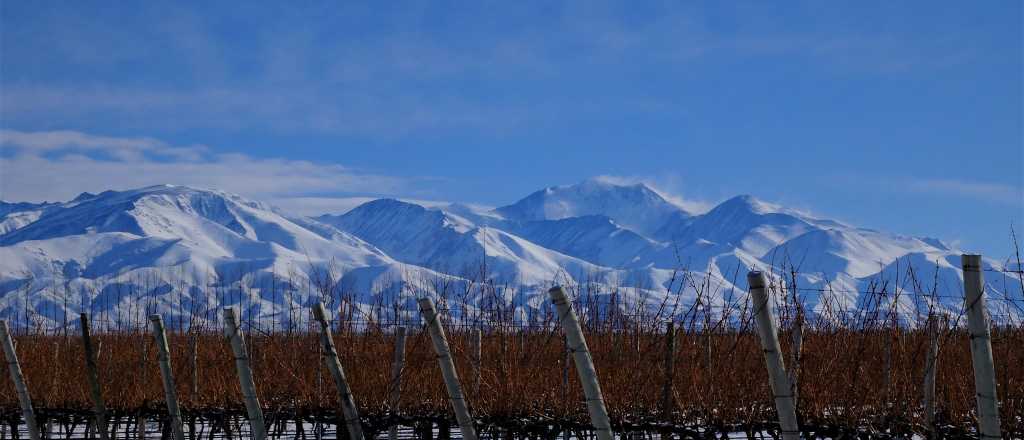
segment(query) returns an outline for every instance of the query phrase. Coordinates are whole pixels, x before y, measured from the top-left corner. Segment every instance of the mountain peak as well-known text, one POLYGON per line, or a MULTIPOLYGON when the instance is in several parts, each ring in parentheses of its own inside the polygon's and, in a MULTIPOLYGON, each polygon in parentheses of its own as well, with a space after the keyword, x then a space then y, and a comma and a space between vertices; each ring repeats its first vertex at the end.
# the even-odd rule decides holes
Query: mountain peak
POLYGON ((551 187, 535 192, 511 205, 497 208, 496 212, 508 219, 520 221, 557 220, 573 217, 596 215, 606 216, 622 226, 648 236, 653 234, 667 222, 670 217, 681 214, 689 216, 691 214, 667 200, 643 183, 624 184, 616 179, 602 176, 587 179, 577 184, 551 187))
POLYGON ((731 198, 721 203, 714 209, 742 210, 749 211, 758 214, 778 213, 786 210, 778 205, 766 202, 748 194, 743 194, 731 198))
POLYGON ((617 188, 646 191, 656 193, 645 184, 641 182, 629 182, 616 178, 608 176, 594 176, 585 179, 579 183, 574 185, 567 185, 567 187, 577 187, 581 189, 600 190, 611 190, 617 188))

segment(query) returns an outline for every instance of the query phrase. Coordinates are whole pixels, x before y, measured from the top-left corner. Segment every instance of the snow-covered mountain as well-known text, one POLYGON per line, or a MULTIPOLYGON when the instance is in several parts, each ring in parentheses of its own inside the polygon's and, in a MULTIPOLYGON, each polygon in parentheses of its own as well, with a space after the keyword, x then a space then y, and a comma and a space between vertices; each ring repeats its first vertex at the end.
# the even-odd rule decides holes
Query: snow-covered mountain
MULTIPOLYGON (((513 287, 517 306, 536 306, 551 283, 586 283, 606 295, 613 291, 625 297, 645 297, 657 302, 668 297, 685 304, 696 300, 720 306, 745 294, 745 271, 757 268, 795 276, 800 299, 815 312, 855 311, 869 300, 867 290, 883 290, 903 317, 911 319, 928 307, 922 292, 937 291, 939 306, 956 311, 961 306, 960 252, 937 240, 887 234, 812 216, 746 196, 731 198, 704 213, 689 212, 643 184, 622 185, 598 178, 574 185, 545 188, 509 205, 492 210, 464 204, 420 203, 390 199, 371 200, 347 212, 313 218, 290 215, 267 205, 224 192, 167 185, 83 195, 64 203, 0 203, 0 318, 60 323, 70 314, 85 310, 122 320, 140 307, 174 316, 211 316, 224 304, 236 304, 269 321, 294 319, 293 307, 345 292, 355 292, 355 302, 406 301, 416 295, 444 295, 439 289, 463 290, 472 304, 481 280, 513 287)), ((995 260, 986 260, 992 297, 1021 299, 1020 289, 995 260)), ((996 316, 1019 315, 1019 311, 993 301, 996 316)))
POLYGON ((602 178, 593 178, 576 185, 549 187, 534 193, 513 204, 496 209, 496 213, 509 220, 524 221, 549 220, 558 220, 591 215, 598 215, 608 217, 618 224, 642 234, 652 235, 665 226, 670 217, 690 215, 683 208, 668 201, 655 191, 643 184, 619 185, 602 178))

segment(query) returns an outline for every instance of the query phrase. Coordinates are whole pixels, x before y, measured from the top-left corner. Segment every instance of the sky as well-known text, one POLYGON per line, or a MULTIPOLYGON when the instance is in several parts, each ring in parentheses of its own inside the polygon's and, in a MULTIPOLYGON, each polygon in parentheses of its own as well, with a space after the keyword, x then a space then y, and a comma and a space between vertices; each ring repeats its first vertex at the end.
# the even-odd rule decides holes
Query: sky
POLYGON ((220 188, 310 215, 342 210, 348 197, 399 197, 504 205, 541 188, 601 176, 646 183, 696 206, 708 207, 736 194, 746 194, 864 227, 917 236, 938 237, 966 249, 1002 258, 1009 254, 1011 225, 1024 235, 1024 12, 1020 1, 954 2, 608 2, 141 2, 0 2, 0 199, 11 201, 67 200, 80 193, 167 183, 220 188))

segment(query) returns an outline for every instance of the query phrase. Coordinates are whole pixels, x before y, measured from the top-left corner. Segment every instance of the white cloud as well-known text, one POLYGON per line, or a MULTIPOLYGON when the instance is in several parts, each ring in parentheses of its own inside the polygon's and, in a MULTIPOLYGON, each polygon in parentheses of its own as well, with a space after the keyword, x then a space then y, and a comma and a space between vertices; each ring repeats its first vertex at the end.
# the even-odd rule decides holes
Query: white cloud
POLYGON ((362 172, 337 164, 321 164, 308 161, 277 158, 264 159, 237 153, 214 153, 204 146, 177 147, 151 138, 118 138, 98 136, 73 131, 31 132, 0 130, 0 148, 11 151, 0 158, 0 199, 15 201, 67 200, 84 191, 97 192, 112 189, 126 189, 166 183, 218 189, 262 200, 280 200, 311 193, 342 192, 382 194, 393 194, 405 187, 405 179, 362 172))

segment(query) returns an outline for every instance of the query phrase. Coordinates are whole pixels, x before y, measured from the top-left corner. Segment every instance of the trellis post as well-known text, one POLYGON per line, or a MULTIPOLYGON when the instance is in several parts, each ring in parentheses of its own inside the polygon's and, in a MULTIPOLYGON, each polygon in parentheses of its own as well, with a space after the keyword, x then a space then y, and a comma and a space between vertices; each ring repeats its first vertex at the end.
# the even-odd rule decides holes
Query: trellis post
POLYGON ((192 374, 191 375, 191 395, 192 399, 197 399, 199 395, 199 381, 198 358, 198 354, 199 334, 192 334, 189 340, 189 354, 192 374))
POLYGON ((224 315, 224 332, 230 343, 235 360, 236 368, 254 440, 266 440, 266 427, 262 410, 257 395, 244 339, 241 332, 237 311, 230 307, 225 307, 223 311, 224 315))
POLYGON ((172 430, 175 440, 184 440, 183 424, 177 396, 176 388, 170 363, 170 358, 169 347, 163 322, 161 315, 157 314, 150 315, 151 328, 158 351, 158 358, 165 394, 165 398, 172 430))
POLYGON ((560 322, 566 337, 569 349, 573 354, 577 371, 585 394, 588 411, 597 436, 598 440, 613 440, 609 417, 603 399, 595 368, 581 328, 576 315, 563 288, 557 285, 548 291, 550 297, 558 312, 560 322))
POLYGON ((759 271, 751 271, 748 275, 748 283, 751 293, 757 326, 769 376, 769 382, 773 395, 778 415, 783 440, 799 440, 799 430, 792 387, 786 373, 778 337, 777 328, 772 313, 772 309, 766 289, 766 282, 764 274, 759 271))
POLYGON ((98 377, 98 369, 92 344, 90 330, 89 315, 86 313, 80 313, 80 323, 83 342, 86 367, 87 380, 90 387, 90 393, 94 406, 94 414, 96 425, 96 429, 101 440, 108 440, 109 434, 107 430, 106 417, 106 407, 102 396, 101 389, 98 377))
POLYGON ((1001 439, 997 396, 988 312, 984 295, 984 282, 981 255, 963 254, 962 265, 967 311, 978 411, 980 438, 1001 439))
POLYGON ((675 326, 673 321, 669 321, 666 326, 665 353, 664 363, 665 377, 665 382, 663 387, 662 402, 662 413, 667 417, 671 414, 673 394, 673 388, 675 368, 675 326))
POLYGON ((419 298, 418 303, 421 313, 429 331, 447 389, 463 438, 467 440, 477 440, 477 434, 460 384, 459 379, 445 334, 433 302, 430 298, 419 298))
MULTIPOLYGON (((404 326, 400 326, 396 329, 395 338, 395 344, 394 361, 392 367, 390 389, 390 403, 392 416, 397 414, 401 395, 401 379, 405 361, 406 329, 404 326)), ((398 436, 398 425, 392 424, 389 429, 389 440, 397 440, 398 436)))
POLYGON ((794 406, 798 405, 799 399, 799 379, 800 367, 802 356, 804 322, 802 308, 801 304, 798 301, 795 305, 796 309, 796 316, 793 324, 792 335, 791 362, 791 366, 788 375, 793 396, 794 406))
POLYGON ((929 340, 929 345, 926 358, 924 383, 923 388, 923 401, 925 425, 929 432, 935 435, 935 395, 937 368, 937 362, 939 347, 939 320, 937 314, 929 313, 927 324, 927 329, 929 340))
POLYGON ((333 339, 331 329, 327 317, 327 312, 322 302, 318 302, 313 308, 314 316, 319 323, 321 344, 323 349, 323 359, 334 380, 341 404, 342 414, 351 438, 355 440, 363 440, 363 433, 358 411, 354 398, 338 356, 333 339))
POLYGON ((23 375, 10 332, 7 320, 0 320, 0 337, 2 341, 4 353, 8 366, 9 371, 17 393, 23 416, 29 434, 30 440, 40 440, 40 434, 33 409, 29 392, 23 375))
POLYGON ((479 396, 481 381, 482 343, 482 331, 479 329, 471 329, 470 332, 471 341, 470 352, 470 361, 472 369, 473 391, 474 398, 475 397, 479 396))

